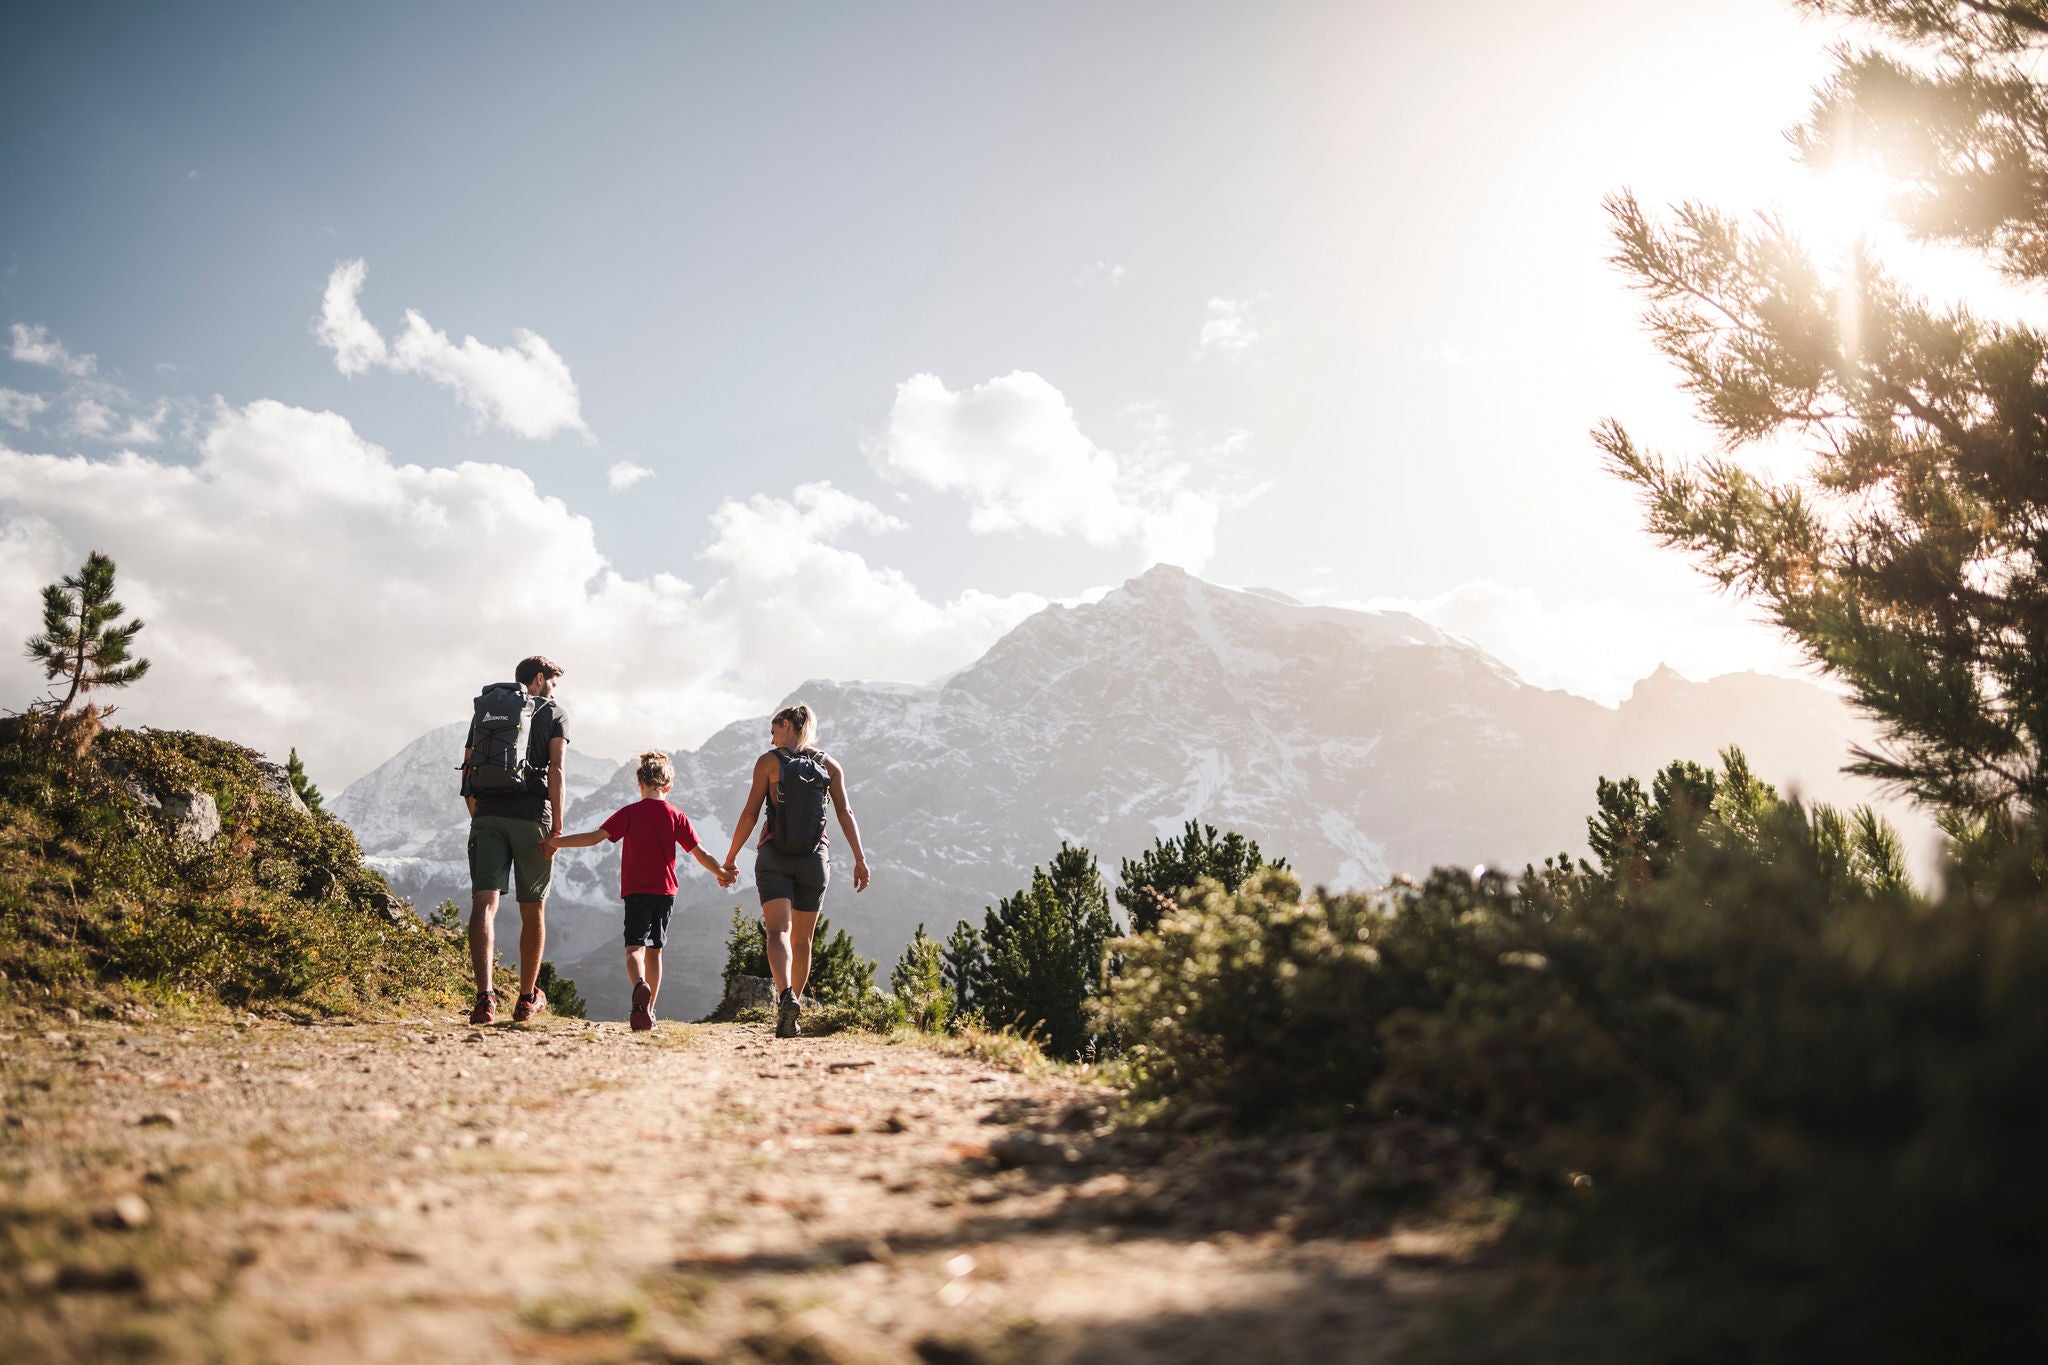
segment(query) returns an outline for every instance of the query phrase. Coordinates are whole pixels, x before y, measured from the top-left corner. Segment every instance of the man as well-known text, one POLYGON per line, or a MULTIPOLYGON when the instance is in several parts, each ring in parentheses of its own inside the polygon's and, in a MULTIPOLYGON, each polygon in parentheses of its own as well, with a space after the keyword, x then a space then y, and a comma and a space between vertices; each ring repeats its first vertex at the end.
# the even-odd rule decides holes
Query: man
POLYGON ((521 916, 519 994, 512 1019, 523 1023, 547 1007, 537 983, 545 942, 544 905, 551 882, 554 850, 545 840, 562 832, 564 766, 568 737, 566 712, 552 697, 563 668, 538 654, 520 661, 515 672, 516 682, 538 701, 531 714, 527 739, 528 772, 524 786, 510 791, 473 792, 470 778, 472 750, 477 742, 474 719, 465 743, 462 792, 471 817, 468 851, 472 888, 468 937, 478 994, 469 1022, 488 1025, 496 1019, 496 998, 491 984, 495 960, 494 919, 501 894, 515 887, 521 916))

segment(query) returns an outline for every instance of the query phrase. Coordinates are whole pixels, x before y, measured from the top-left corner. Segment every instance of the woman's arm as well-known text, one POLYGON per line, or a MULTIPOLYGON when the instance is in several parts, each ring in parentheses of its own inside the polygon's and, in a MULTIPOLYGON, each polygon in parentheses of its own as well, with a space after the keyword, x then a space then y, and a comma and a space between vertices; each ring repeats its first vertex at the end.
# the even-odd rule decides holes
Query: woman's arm
POLYGON ((766 799, 768 784, 777 764, 773 753, 762 754, 756 761, 749 793, 735 826, 730 848, 723 866, 728 870, 735 869, 739 854, 755 827, 762 802, 766 799))
POLYGON ((843 769, 831 757, 820 755, 831 780, 831 794, 839 822, 854 856, 854 887, 856 892, 863 891, 869 883, 870 875, 864 856, 857 824, 850 808, 843 769))

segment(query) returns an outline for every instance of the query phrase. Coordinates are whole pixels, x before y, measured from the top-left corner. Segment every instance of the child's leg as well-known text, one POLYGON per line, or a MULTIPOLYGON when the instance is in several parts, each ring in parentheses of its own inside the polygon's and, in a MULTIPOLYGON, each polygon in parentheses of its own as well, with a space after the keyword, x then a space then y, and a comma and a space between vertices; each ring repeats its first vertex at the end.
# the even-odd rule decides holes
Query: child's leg
POLYGON ((644 980, 643 965, 643 954, 647 951, 641 946, 629 946, 624 949, 626 969, 631 983, 637 986, 644 980))
POLYGON ((650 1007, 658 994, 662 977, 662 949, 649 946, 645 951, 645 980, 650 990, 650 1007))

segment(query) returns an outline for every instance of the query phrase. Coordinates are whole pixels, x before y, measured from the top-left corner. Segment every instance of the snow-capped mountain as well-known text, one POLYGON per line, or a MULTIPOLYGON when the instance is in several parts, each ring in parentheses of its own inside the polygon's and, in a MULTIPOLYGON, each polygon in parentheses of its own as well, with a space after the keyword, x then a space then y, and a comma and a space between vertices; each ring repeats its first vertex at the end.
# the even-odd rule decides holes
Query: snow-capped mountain
MULTIPOLYGON (((1868 729, 1840 699, 1812 684, 1745 674, 1695 684, 1662 670, 1617 710, 1527 684, 1482 650, 1407 614, 1305 606, 1274 592, 1230 590, 1160 566, 1090 605, 1048 608, 1019 625, 969 667, 931 686, 811 681, 794 693, 821 714, 820 744, 842 763, 876 879, 856 898, 841 851, 825 913, 886 967, 919 922, 940 935, 1017 887, 1066 840, 1092 848, 1113 883, 1118 864, 1194 819, 1249 835, 1315 883, 1361 889, 1441 863, 1519 865, 1562 850, 1580 851, 1597 776, 1644 775, 1674 757, 1711 761, 1723 745, 1741 744, 1762 776, 1823 800, 1868 801, 1872 795, 1838 773, 1850 743, 1868 729)), ((466 901, 461 806, 451 795, 458 726, 434 732, 349 788, 334 805, 399 891, 424 907, 446 896, 466 901)), ((624 1014, 623 974, 617 960, 616 849, 565 852, 550 906, 550 952, 604 1014, 624 1014)), ((735 904, 754 909, 748 884, 723 893, 685 859, 662 1003, 676 1017, 702 1013, 715 1000, 722 939, 735 904)), ((765 716, 729 725, 693 751, 677 752, 674 801, 689 814, 714 856, 721 856, 768 728, 765 716)), ((568 825, 586 828, 637 796, 629 766, 597 765, 572 751, 568 825)))

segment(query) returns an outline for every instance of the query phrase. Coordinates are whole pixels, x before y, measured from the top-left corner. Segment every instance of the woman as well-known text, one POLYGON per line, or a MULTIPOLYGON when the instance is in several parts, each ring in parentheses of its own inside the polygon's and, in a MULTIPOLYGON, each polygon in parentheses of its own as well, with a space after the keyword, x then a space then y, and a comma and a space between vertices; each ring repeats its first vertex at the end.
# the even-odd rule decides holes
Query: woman
POLYGON ((858 829, 847 800, 844 772, 833 759, 813 748, 817 718, 807 705, 799 703, 777 712, 771 723, 771 749, 755 761, 750 791, 736 824, 724 870, 735 874, 738 856, 765 807, 767 817, 756 855, 755 878, 762 907, 768 964, 778 993, 776 1037, 798 1036, 799 999, 808 980, 816 925, 830 875, 829 848, 825 805, 828 798, 854 857, 853 884, 858 893, 870 882, 858 829))

